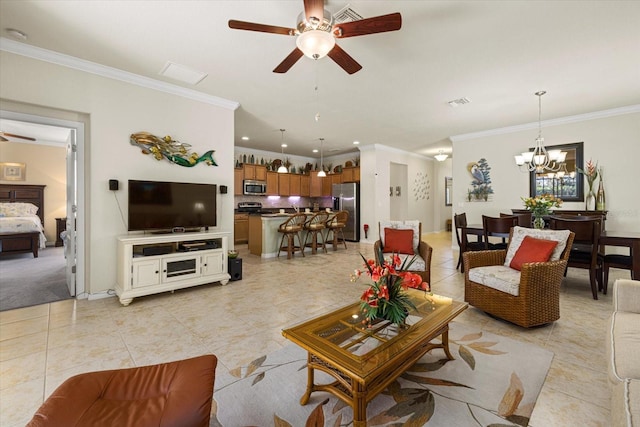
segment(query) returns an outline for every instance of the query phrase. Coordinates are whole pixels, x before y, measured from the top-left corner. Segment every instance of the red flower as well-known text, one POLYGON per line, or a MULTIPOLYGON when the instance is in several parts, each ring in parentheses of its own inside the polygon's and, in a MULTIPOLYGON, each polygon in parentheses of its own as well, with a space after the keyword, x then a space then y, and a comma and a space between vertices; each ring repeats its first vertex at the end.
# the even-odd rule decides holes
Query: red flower
POLYGON ((402 272, 398 274, 402 279, 402 285, 403 289, 412 288, 420 289, 426 291, 430 289, 428 283, 422 281, 422 277, 418 274, 413 273, 406 271, 408 272, 402 272))
POLYGON ((375 297, 375 294, 372 287, 370 287, 362 294, 361 299, 363 301, 369 301, 370 299, 375 297))
POLYGON ((378 297, 381 298, 389 300, 389 294, 388 287, 385 285, 383 285, 378 292, 378 297))

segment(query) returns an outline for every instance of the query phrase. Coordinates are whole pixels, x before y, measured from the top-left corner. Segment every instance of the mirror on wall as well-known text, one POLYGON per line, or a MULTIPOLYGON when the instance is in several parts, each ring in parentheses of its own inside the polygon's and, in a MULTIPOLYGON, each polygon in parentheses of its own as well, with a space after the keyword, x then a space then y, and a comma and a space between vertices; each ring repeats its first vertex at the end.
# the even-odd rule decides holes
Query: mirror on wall
POLYGON ((453 178, 451 177, 445 177, 445 206, 452 206, 452 186, 453 178))
POLYGON ((560 170, 554 172, 548 171, 540 172, 534 171, 530 173, 530 196, 533 197, 544 194, 550 194, 560 198, 564 201, 584 201, 584 179, 582 174, 578 173, 577 169, 583 169, 583 142, 551 146, 546 146, 547 151, 552 150, 559 150, 568 152, 560 170))

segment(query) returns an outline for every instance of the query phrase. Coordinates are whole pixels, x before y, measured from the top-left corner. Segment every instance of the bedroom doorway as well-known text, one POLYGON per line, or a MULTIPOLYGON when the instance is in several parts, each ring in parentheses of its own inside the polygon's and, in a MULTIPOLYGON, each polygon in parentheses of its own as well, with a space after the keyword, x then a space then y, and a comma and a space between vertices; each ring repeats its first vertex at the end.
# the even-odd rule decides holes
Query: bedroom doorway
MULTIPOLYGON (((44 132, 52 132, 50 141, 45 135, 35 139, 42 144, 51 145, 58 144, 65 152, 65 165, 59 165, 65 171, 66 181, 63 192, 64 202, 51 214, 55 217, 55 225, 51 226, 53 218, 44 221, 54 230, 56 246, 62 243, 65 260, 65 282, 71 297, 85 296, 84 271, 84 235, 82 231, 84 227, 83 189, 84 122, 66 120, 43 116, 0 110, 0 122, 5 127, 9 125, 19 126, 22 134, 44 132), (65 228, 62 239, 57 233, 63 223, 65 228)), ((45 211, 49 209, 45 201, 45 211)), ((53 187, 52 180, 48 184, 53 187)))

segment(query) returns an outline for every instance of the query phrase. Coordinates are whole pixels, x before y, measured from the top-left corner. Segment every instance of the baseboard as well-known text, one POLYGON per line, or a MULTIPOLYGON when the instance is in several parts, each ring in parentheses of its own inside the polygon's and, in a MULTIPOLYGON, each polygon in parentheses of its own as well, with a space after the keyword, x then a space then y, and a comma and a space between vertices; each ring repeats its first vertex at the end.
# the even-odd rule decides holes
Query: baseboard
POLYGON ((88 300, 95 300, 113 297, 116 297, 116 293, 111 290, 112 291, 106 291, 98 293, 90 294, 88 294, 88 300))

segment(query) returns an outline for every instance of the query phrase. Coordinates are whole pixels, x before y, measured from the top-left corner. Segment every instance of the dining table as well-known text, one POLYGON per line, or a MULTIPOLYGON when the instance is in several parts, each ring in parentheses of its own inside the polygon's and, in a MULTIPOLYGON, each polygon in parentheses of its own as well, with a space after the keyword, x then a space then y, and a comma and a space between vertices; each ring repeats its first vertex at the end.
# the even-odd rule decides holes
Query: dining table
POLYGON ((640 280, 640 232, 617 231, 613 230, 612 231, 606 230, 601 233, 599 240, 599 244, 605 246, 611 246, 626 247, 630 248, 630 254, 632 262, 631 274, 632 280, 640 280))

